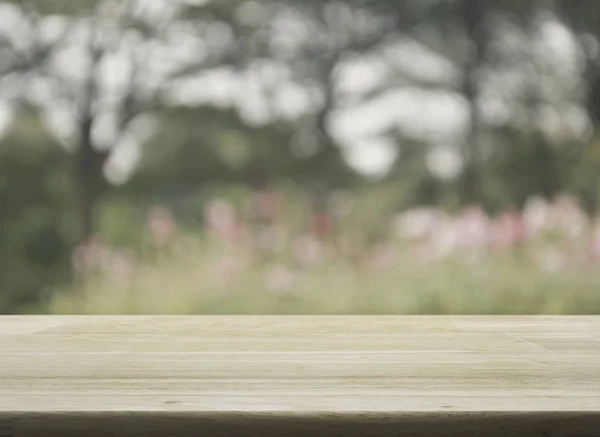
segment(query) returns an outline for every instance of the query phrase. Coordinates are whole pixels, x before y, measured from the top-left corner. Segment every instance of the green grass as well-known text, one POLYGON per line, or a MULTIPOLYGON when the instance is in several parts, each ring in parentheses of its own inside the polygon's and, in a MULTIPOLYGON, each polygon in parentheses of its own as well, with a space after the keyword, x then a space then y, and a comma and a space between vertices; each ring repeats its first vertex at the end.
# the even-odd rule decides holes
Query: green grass
POLYGON ((272 268, 272 264, 246 266, 239 274, 218 274, 218 264, 226 255, 213 248, 193 248, 138 264, 132 277, 125 281, 117 281, 104 274, 89 277, 70 289, 55 293, 46 309, 53 314, 480 314, 600 314, 600 272, 593 267, 568 270, 558 273, 544 273, 519 257, 510 255, 482 259, 472 264, 458 259, 426 264, 414 261, 407 252, 399 251, 393 264, 387 268, 356 270, 344 261, 327 263, 296 272, 293 281, 283 289, 268 289, 264 278, 265 272, 272 268))

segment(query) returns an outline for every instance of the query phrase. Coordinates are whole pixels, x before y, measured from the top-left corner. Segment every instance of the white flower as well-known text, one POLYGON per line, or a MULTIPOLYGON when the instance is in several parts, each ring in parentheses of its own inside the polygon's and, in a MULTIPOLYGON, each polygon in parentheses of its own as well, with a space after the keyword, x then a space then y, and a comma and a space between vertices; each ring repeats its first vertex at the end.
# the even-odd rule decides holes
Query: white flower
POLYGON ((231 204, 224 200, 220 199, 210 201, 206 206, 205 211, 205 218, 208 225, 219 232, 226 232, 234 228, 236 220, 235 211, 231 204))
POLYGON ((547 229, 549 225, 550 206, 542 197, 533 197, 526 202, 523 211, 523 217, 526 229, 528 235, 535 236, 547 229))
POLYGON ((323 249, 321 243, 317 239, 310 236, 303 236, 298 238, 297 238, 294 244, 294 254, 296 259, 303 264, 314 264, 320 262, 323 256, 323 249))
POLYGON ((290 269, 283 265, 277 264, 268 268, 264 276, 264 283, 268 290, 278 292, 289 290, 293 287, 295 280, 295 275, 290 269))
POLYGON ((396 234, 401 238, 416 239, 429 235, 437 226, 439 217, 438 213, 435 209, 427 208, 418 209, 406 212, 398 216, 395 223, 396 234))

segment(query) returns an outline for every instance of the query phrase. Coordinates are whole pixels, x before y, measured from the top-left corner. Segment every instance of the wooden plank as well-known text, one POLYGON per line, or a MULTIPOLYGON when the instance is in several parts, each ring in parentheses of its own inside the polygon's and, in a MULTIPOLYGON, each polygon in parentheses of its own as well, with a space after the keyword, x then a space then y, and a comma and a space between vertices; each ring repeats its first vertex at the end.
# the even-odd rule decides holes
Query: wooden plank
POLYGON ((185 436, 194 435, 295 436, 324 435, 438 435, 459 436, 600 436, 600 317, 363 317, 283 316, 203 317, 148 316, 138 317, 96 316, 27 317, 9 316, 0 318, 0 436, 89 435, 84 431, 94 429, 93 435, 185 436))

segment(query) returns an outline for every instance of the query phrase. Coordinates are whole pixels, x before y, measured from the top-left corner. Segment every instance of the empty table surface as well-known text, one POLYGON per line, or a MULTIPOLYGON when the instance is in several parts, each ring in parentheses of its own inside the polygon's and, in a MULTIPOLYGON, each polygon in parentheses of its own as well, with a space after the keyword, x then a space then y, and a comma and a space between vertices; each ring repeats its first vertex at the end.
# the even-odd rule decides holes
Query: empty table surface
POLYGON ((0 435, 86 435, 92 429, 95 435, 369 435, 481 435, 600 436, 600 317, 547 317, 245 316, 207 317, 147 316, 133 317, 111 316, 0 316, 0 435))

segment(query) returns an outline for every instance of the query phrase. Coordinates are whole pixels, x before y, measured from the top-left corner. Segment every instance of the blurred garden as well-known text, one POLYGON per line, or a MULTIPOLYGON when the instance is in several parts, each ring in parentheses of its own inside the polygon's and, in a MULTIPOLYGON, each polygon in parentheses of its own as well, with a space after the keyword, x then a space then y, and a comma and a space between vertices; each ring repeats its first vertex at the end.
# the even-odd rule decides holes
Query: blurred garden
POLYGON ((506 0, 247 0, 79 0, 0 1, 0 313, 57 314, 600 314, 600 8, 594 0, 521 2, 506 0))

